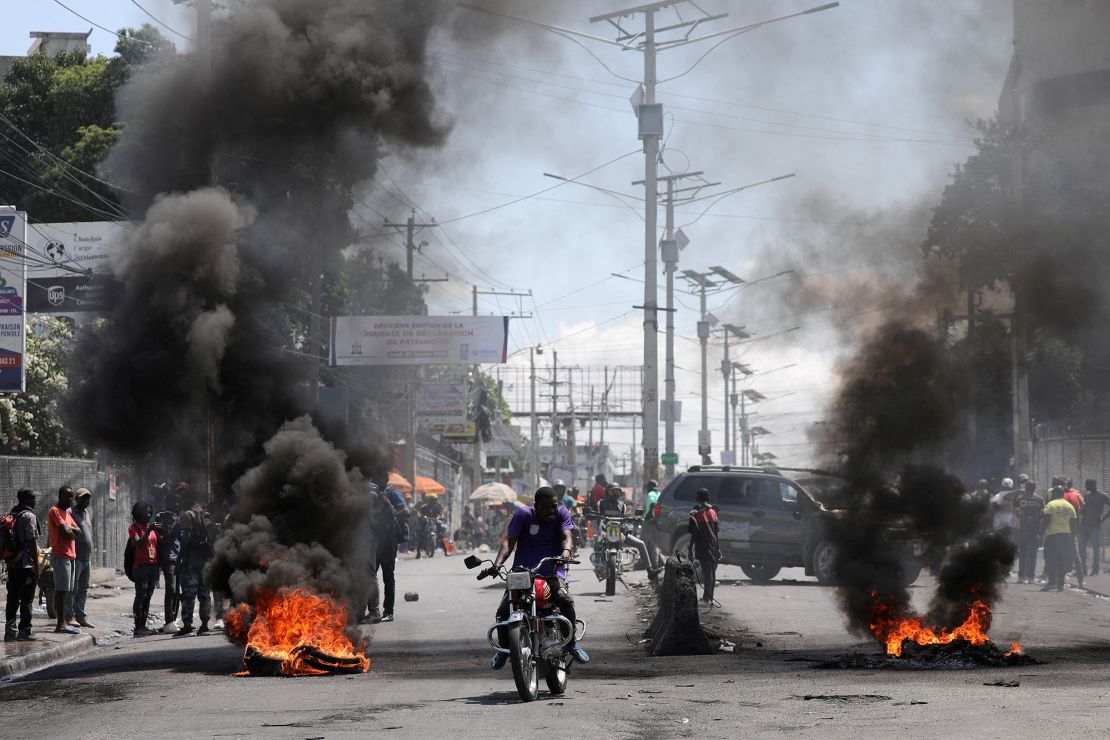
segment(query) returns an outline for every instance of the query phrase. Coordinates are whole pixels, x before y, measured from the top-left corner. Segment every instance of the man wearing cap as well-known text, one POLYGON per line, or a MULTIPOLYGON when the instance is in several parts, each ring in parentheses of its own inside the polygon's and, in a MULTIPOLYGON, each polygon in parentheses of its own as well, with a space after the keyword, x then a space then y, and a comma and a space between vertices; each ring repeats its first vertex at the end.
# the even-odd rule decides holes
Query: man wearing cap
POLYGON ((76 557, 74 561, 74 589, 65 595, 66 624, 73 624, 75 619, 77 625, 88 628, 96 626, 88 622, 85 608, 91 573, 91 556, 93 549, 93 526, 91 512, 89 508, 91 501, 91 492, 83 487, 75 491, 75 502, 68 511, 80 530, 75 539, 76 557))
POLYGON ((39 568, 37 538, 39 525, 35 514, 36 494, 33 490, 24 488, 17 491, 17 504, 10 512, 14 519, 14 529, 12 533, 14 556, 6 561, 7 573, 7 594, 5 616, 5 641, 21 640, 26 641, 38 639, 32 636, 32 604, 39 575, 39 568))
POLYGON ((75 581, 76 539, 81 532, 69 511, 74 499, 73 489, 68 486, 59 487, 57 503, 48 513, 48 541, 51 551, 50 560, 55 582, 54 605, 57 621, 54 632, 59 633, 77 634, 81 631, 76 626, 66 624, 65 605, 68 593, 74 589, 75 581))

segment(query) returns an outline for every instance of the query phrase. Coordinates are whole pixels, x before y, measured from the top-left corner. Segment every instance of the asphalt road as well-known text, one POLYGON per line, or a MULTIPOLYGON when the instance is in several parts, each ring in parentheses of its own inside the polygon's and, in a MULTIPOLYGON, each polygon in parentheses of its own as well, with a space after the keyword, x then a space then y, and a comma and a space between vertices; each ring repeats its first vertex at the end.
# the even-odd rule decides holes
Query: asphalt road
MULTIPOLYGON (((991 632, 1001 644, 1017 637, 1043 664, 1011 669, 960 671, 814 670, 813 661, 855 651, 878 652, 875 643, 846 633, 832 592, 789 570, 769 585, 753 585, 736 568, 722 567, 718 596, 723 606, 705 615, 707 624, 738 645, 734 652, 709 656, 650 659, 635 642, 649 612, 642 611, 643 589, 623 590, 609 600, 585 566, 571 575, 579 613, 587 623, 590 664, 572 670, 567 694, 522 705, 516 697, 510 671, 491 672, 485 633, 501 593, 495 587, 477 583, 458 557, 400 561, 398 592, 419 592, 419 602, 398 601, 396 622, 368 628, 372 669, 362 676, 310 678, 242 678, 231 675, 240 667, 240 651, 218 635, 175 639, 165 636, 123 641, 67 663, 0 686, 0 712, 5 728, 20 727, 19 737, 340 737, 372 734, 399 737, 725 737, 791 734, 815 737, 1017 737, 1110 736, 1110 600, 1084 592, 1044 593, 1032 586, 1010 586, 991 632), (987 686, 1004 679, 1019 686, 987 686)), ((926 602, 929 582, 922 578, 914 594, 926 602)))

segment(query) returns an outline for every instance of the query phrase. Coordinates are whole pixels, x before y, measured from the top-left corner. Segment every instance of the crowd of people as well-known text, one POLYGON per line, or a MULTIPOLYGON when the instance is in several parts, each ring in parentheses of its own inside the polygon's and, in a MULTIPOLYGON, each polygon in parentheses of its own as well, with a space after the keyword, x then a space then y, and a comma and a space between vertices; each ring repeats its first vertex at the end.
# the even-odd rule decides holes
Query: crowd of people
POLYGON ((986 480, 980 480, 977 489, 967 496, 989 508, 992 528, 1013 539, 1018 548, 1018 583, 1044 583, 1043 590, 1062 591, 1068 571, 1073 571, 1081 588, 1086 575, 1096 575, 1100 572, 1102 523, 1110 516, 1110 496, 1100 490, 1095 479, 1086 479, 1083 492, 1075 488, 1071 479, 1054 476, 1044 496, 1040 494, 1036 483, 1023 473, 1015 484, 1011 478, 1001 480, 1001 490, 991 495, 986 480), (1044 546, 1044 569, 1039 578, 1036 573, 1037 551, 1044 546))

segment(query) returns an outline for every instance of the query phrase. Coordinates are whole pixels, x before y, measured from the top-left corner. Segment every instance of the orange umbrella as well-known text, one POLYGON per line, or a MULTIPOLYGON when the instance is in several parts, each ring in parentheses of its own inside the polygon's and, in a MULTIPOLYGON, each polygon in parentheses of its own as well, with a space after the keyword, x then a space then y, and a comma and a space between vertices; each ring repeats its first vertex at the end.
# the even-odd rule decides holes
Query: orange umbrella
POLYGON ((403 493, 412 493, 412 486, 410 482, 396 471, 390 471, 388 483, 398 490, 403 493))
POLYGON ((445 487, 441 484, 433 479, 428 477, 416 476, 416 488, 418 493, 423 494, 441 494, 446 492, 445 487))

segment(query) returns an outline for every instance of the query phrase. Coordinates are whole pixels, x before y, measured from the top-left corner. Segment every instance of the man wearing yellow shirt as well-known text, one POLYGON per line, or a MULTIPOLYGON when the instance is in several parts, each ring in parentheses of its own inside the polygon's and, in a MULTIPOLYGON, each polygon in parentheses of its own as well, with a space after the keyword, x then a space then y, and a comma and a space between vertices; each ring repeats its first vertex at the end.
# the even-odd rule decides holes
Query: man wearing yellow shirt
POLYGON ((1074 550, 1074 540, 1077 524, 1077 515, 1074 507, 1063 498, 1064 490, 1062 486, 1054 486, 1050 493, 1050 501, 1044 506, 1044 552, 1046 567, 1047 584, 1041 589, 1045 592, 1054 588, 1058 591, 1062 591, 1067 570, 1071 563, 1074 550))

